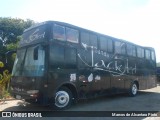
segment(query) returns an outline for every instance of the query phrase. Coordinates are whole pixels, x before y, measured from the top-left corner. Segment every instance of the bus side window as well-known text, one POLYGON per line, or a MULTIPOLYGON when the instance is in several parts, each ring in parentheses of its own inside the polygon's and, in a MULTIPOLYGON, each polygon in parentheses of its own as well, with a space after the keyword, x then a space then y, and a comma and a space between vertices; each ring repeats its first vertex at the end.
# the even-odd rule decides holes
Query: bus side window
POLYGON ((122 42, 116 41, 115 44, 115 53, 120 54, 126 54, 126 44, 122 42))
POLYGON ((128 44, 127 45, 127 49, 126 47, 127 51, 127 55, 136 57, 136 47, 134 45, 128 44))
POLYGON ((155 60, 155 52, 153 51, 151 51, 151 58, 154 62, 155 60))
POLYGON ((83 32, 81 32, 81 43, 83 43, 89 45, 90 45, 89 40, 89 33, 83 32))
POLYGON ((121 48, 120 45, 121 47, 121 42, 117 41, 115 41, 115 53, 120 54, 121 52, 121 48))
POLYGON ((90 34, 90 46, 93 46, 97 48, 97 36, 93 34, 90 34))
POLYGON ((127 55, 132 56, 133 55, 132 46, 131 44, 127 44, 127 55))
POLYGON ((54 24, 54 28, 53 35, 54 39, 58 40, 65 41, 65 27, 60 25, 54 24))
POLYGON ((144 58, 144 49, 140 47, 137 47, 137 57, 142 58, 144 58))
POLYGON ((126 44, 125 43, 121 43, 121 54, 126 54, 126 44))
POLYGON ((107 41, 106 37, 100 36, 100 45, 99 43, 100 50, 105 51, 107 51, 107 41))
POLYGON ((132 46, 132 53, 135 58, 136 56, 136 48, 133 44, 132 46))
POLYGON ((67 41, 74 43, 78 43, 79 42, 78 37, 79 39, 79 34, 78 30, 73 29, 69 28, 66 28, 66 35, 67 41))
POLYGON ((142 47, 142 58, 144 58, 144 49, 142 47))
POLYGON ((64 68, 64 47, 56 45, 54 45, 50 47, 50 68, 53 69, 59 69, 64 68))
POLYGON ((66 48, 65 51, 65 68, 70 69, 75 69, 76 67, 76 63, 77 65, 76 61, 77 63, 76 56, 76 50, 73 48, 66 48))
POLYGON ((149 60, 150 60, 151 55, 150 54, 150 50, 145 50, 145 58, 149 60))
POLYGON ((107 44, 108 42, 107 47, 107 51, 111 53, 112 51, 113 53, 113 41, 109 39, 108 38, 107 44))

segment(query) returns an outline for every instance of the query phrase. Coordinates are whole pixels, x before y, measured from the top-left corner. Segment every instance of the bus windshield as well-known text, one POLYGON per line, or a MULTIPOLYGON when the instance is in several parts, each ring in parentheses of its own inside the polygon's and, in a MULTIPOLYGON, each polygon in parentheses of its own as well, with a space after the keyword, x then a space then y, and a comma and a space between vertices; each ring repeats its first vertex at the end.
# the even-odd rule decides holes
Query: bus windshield
POLYGON ((44 48, 40 45, 38 45, 30 47, 17 50, 17 54, 13 69, 12 74, 14 76, 43 76, 44 72, 44 66, 45 56, 45 52, 44 48))

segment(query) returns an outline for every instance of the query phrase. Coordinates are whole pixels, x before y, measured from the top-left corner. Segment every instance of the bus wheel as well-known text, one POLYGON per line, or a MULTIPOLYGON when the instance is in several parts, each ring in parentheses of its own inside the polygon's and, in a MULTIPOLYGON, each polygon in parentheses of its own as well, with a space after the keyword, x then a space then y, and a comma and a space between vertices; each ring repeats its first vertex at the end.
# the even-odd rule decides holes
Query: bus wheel
POLYGON ((135 82, 131 84, 129 91, 129 95, 133 97, 137 95, 138 89, 137 84, 135 82))
POLYGON ((72 103, 72 97, 73 97, 71 92, 67 87, 63 87, 61 88, 56 92, 55 99, 55 105, 56 109, 64 109, 70 107, 70 106, 72 103))

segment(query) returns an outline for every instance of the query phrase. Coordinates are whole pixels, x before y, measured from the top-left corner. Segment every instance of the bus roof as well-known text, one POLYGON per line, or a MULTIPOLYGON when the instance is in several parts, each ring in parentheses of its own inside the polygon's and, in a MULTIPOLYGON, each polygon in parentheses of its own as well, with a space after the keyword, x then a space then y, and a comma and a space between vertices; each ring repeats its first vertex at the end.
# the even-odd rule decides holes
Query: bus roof
POLYGON ((29 28, 24 30, 24 32, 25 32, 39 26, 46 24, 53 24, 53 23, 65 26, 74 28, 75 29, 89 32, 100 36, 104 36, 111 39, 115 41, 120 41, 131 44, 141 47, 143 47, 150 50, 154 50, 154 48, 145 46, 143 46, 130 42, 126 40, 117 38, 104 34, 97 32, 87 29, 74 25, 68 23, 57 21, 46 21, 44 22, 38 23, 34 25, 29 28))

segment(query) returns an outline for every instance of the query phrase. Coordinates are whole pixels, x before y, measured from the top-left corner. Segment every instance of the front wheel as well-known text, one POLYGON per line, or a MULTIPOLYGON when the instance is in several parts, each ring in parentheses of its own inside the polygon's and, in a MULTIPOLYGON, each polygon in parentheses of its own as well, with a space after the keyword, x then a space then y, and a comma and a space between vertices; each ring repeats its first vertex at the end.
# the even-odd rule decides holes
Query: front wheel
POLYGON ((129 90, 129 95, 132 97, 136 96, 138 91, 138 88, 136 83, 132 83, 129 90))
POLYGON ((72 100, 73 96, 71 91, 69 91, 71 90, 66 87, 63 87, 59 89, 56 93, 54 100, 54 105, 56 109, 64 109, 70 107, 72 103, 72 100))

